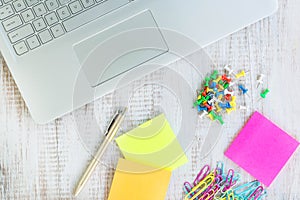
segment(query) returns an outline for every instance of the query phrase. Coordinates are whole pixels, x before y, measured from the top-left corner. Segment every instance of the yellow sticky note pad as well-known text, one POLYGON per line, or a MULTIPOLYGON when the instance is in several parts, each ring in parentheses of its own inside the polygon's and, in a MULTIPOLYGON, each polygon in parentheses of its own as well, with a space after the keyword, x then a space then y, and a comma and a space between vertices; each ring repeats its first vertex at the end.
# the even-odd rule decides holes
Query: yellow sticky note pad
POLYGON ((134 129, 121 136, 116 139, 116 141, 125 158, 132 161, 146 165, 158 168, 162 168, 170 170, 173 170, 186 163, 188 160, 183 150, 170 126, 163 113, 162 114, 148 121, 134 129))
POLYGON ((119 159, 119 161, 115 172, 114 177, 109 195, 108 200, 119 200, 123 199, 125 200, 129 199, 134 200, 164 200, 166 195, 171 175, 171 171, 161 169, 159 170, 123 159, 119 159))

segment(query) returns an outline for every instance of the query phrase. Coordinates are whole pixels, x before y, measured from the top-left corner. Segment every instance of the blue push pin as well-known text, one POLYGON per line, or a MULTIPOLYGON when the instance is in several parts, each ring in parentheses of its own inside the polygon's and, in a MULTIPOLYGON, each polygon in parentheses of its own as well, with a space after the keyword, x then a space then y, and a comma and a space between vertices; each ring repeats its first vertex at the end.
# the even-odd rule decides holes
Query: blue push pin
POLYGON ((238 88, 241 90, 243 94, 247 94, 247 96, 249 96, 247 92, 248 92, 248 88, 247 90, 243 85, 239 85, 238 88))
POLYGON ((211 90, 212 89, 216 88, 216 84, 217 86, 216 82, 213 81, 210 85, 211 90))
POLYGON ((207 107, 203 107, 199 105, 198 106, 198 112, 205 111, 207 111, 207 107))
POLYGON ((221 95, 224 95, 224 89, 223 91, 217 92, 215 93, 217 94, 215 94, 217 98, 221 95))
POLYGON ((223 103, 222 104, 220 101, 219 106, 223 109, 231 108, 231 106, 229 102, 223 103))

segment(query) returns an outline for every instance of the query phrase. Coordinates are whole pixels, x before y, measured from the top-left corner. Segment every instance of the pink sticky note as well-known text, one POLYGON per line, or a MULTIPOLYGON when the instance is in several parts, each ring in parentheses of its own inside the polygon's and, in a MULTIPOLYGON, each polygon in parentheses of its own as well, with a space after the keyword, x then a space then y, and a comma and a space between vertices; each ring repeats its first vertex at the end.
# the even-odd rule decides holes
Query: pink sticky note
POLYGON ((260 112, 255 112, 230 146, 225 153, 226 156, 261 182, 267 186, 269 186, 278 174, 288 160, 299 145, 299 143, 285 132, 263 116, 260 112))

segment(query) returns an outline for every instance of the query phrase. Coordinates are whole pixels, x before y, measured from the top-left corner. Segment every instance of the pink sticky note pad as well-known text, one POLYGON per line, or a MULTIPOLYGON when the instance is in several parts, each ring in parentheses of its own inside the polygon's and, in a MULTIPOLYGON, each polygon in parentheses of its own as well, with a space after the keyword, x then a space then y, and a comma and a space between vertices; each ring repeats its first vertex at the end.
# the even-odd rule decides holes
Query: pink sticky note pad
POLYGON ((255 112, 230 146, 225 153, 226 156, 261 182, 267 186, 269 186, 278 174, 293 153, 298 148, 299 143, 285 132, 263 116, 260 112, 255 112))

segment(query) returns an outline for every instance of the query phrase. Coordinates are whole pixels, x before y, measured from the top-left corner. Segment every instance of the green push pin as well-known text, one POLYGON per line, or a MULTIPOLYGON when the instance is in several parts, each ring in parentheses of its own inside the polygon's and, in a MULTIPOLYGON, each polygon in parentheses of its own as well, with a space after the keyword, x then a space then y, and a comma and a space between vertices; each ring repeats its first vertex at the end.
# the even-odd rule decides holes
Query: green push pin
POLYGON ((262 98, 266 98, 266 95, 271 91, 269 89, 265 89, 260 95, 262 98))
POLYGON ((223 87, 225 88, 223 89, 227 89, 229 87, 229 83, 225 83, 223 87))
POLYGON ((210 113, 212 116, 214 120, 218 120, 221 124, 222 126, 224 123, 224 122, 221 116, 217 115, 214 111, 211 111, 210 113))
POLYGON ((209 77, 214 80, 216 79, 218 75, 218 71, 216 70, 214 70, 213 74, 209 77))
POLYGON ((209 81, 212 79, 210 77, 206 77, 205 80, 205 84, 204 84, 207 88, 209 85, 209 81))

